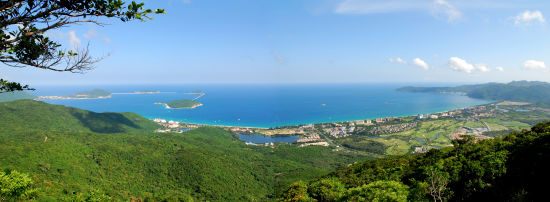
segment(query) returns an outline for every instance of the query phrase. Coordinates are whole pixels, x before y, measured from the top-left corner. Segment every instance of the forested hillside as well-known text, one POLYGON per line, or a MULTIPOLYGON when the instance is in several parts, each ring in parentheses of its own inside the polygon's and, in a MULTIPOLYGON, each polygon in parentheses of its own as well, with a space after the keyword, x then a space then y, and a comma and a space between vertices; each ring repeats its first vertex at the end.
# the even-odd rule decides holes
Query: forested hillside
POLYGON ((478 201, 543 201, 547 199, 547 186, 543 185, 550 180, 550 166, 547 161, 550 160, 550 122, 544 122, 536 125, 529 131, 513 132, 503 137, 475 142, 470 138, 453 141, 454 147, 446 148, 438 150, 434 149, 424 154, 396 156, 367 161, 341 168, 323 177, 307 182, 297 182, 288 187, 282 196, 284 200, 291 201, 297 200, 342 201, 478 201))
POLYGON ((56 131, 71 132, 75 131, 82 132, 113 133, 136 131, 151 132, 158 128, 158 125, 135 113, 97 113, 70 107, 48 104, 44 102, 29 100, 20 100, 12 102, 6 102, 0 103, 0 125, 5 129, 9 128, 15 131, 33 130, 48 131, 56 131))
POLYGON ((221 128, 205 127, 180 134, 151 133, 158 125, 136 114, 130 113, 96 113, 78 109, 29 100, 21 100, 16 102, 0 103, 0 169, 10 169, 29 174, 34 182, 33 187, 38 188, 36 200, 43 201, 66 200, 120 200, 125 201, 134 199, 161 200, 187 200, 234 201, 267 200, 277 197, 282 189, 294 181, 311 179, 325 174, 339 166, 367 158, 344 152, 334 152, 324 147, 297 147, 293 145, 278 145, 274 148, 261 146, 249 146, 221 128))
POLYGON ((515 81, 506 84, 502 83, 492 83, 473 85, 465 85, 454 87, 415 87, 409 86, 397 89, 398 91, 413 92, 445 93, 463 93, 473 98, 493 100, 501 101, 504 100, 514 101, 529 102, 541 106, 550 106, 550 83, 534 81, 515 81))

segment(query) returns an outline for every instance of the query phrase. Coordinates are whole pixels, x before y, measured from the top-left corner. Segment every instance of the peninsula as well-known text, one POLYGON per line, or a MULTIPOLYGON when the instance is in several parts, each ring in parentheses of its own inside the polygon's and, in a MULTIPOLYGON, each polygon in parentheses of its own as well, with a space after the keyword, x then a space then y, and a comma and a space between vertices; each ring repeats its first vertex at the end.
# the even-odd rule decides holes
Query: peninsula
POLYGON ((199 102, 198 101, 185 99, 186 100, 176 100, 168 102, 157 102, 154 104, 162 104, 168 109, 192 109, 203 105, 199 102))
POLYGON ((418 87, 408 86, 397 89, 397 91, 419 93, 431 93, 454 94, 461 94, 473 98, 500 101, 529 102, 542 107, 550 107, 550 83, 537 81, 515 81, 508 83, 491 83, 471 85, 465 85, 453 87, 418 87))

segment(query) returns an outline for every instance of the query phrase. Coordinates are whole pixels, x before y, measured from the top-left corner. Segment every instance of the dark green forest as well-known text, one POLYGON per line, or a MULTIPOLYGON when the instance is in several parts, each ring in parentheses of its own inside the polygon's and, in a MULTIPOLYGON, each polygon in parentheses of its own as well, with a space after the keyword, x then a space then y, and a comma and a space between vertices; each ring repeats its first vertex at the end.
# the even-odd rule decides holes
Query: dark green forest
POLYGON ((366 161, 343 167, 325 176, 308 181, 298 181, 287 187, 282 196, 284 201, 439 201, 547 201, 547 188, 544 184, 550 179, 550 163, 550 122, 543 122, 536 125, 529 131, 513 132, 507 135, 493 139, 474 142, 474 138, 466 138, 453 141, 453 147, 432 150, 423 154, 395 156, 366 161))
POLYGON ((470 97, 474 98, 492 100, 501 101, 506 100, 510 101, 529 102, 539 106, 546 107, 550 106, 550 83, 535 81, 515 81, 508 83, 492 83, 472 85, 465 85, 454 87, 416 87, 408 86, 397 89, 398 91, 411 92, 443 93, 463 93, 470 97))
POLYGON ((342 152, 334 152, 324 147, 298 147, 294 145, 278 145, 274 148, 259 146, 247 146, 234 135, 220 128, 204 127, 180 134, 153 133, 158 125, 134 113, 98 113, 30 100, 21 100, 0 104, 0 170, 9 169, 28 174, 34 183, 32 187, 37 190, 31 199, 42 201, 67 200, 82 201, 100 201, 141 199, 158 201, 165 200, 256 201, 274 200, 280 195, 280 191, 294 181, 311 179, 328 173, 339 166, 368 159, 359 155, 342 152))

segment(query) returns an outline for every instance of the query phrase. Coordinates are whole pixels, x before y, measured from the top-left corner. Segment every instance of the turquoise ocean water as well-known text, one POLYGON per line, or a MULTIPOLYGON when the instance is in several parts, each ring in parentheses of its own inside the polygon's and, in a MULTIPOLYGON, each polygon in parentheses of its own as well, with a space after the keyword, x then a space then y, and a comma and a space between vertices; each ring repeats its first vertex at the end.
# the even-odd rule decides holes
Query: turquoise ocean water
POLYGON ((431 113, 488 103, 491 101, 474 99, 459 95, 415 93, 398 92, 394 90, 406 84, 257 84, 253 85, 241 84, 179 84, 177 85, 141 85, 79 86, 32 86, 39 89, 32 94, 41 95, 68 95, 81 91, 96 89, 104 89, 114 93, 132 92, 145 89, 156 90, 174 93, 158 94, 117 94, 108 99, 70 100, 43 100, 48 103, 65 105, 98 112, 134 112, 148 118, 160 118, 191 123, 217 125, 257 127, 269 127, 354 120, 413 115, 424 113, 431 113), (197 96, 184 93, 197 90, 204 91, 205 95, 197 100, 205 105, 194 109, 166 109, 161 105, 154 104, 154 102, 163 102, 180 99, 191 99, 197 96))

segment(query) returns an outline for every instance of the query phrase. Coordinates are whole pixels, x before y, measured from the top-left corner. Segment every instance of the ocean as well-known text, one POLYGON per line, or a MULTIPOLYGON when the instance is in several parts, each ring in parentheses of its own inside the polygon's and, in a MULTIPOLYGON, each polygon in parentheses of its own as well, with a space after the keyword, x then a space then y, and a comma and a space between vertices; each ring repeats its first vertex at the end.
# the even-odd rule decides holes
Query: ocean
POLYGON ((42 100, 49 103, 69 106, 99 112, 134 112, 150 119, 159 118, 189 123, 230 126, 261 127, 265 128, 283 126, 368 119, 403 116, 432 113, 488 103, 492 101, 475 99, 460 95, 398 92, 394 90, 406 84, 178 84, 176 85, 101 85, 91 86, 80 85, 72 86, 32 86, 38 89, 31 93, 41 96, 58 96, 69 95, 82 91, 97 89, 104 89, 114 93, 127 93, 147 89, 173 93, 153 94, 116 94, 108 99, 66 100, 42 100), (197 96, 184 93, 199 90, 206 94, 197 100, 204 105, 193 109, 167 109, 163 106, 153 103, 182 99, 191 99, 197 96))

